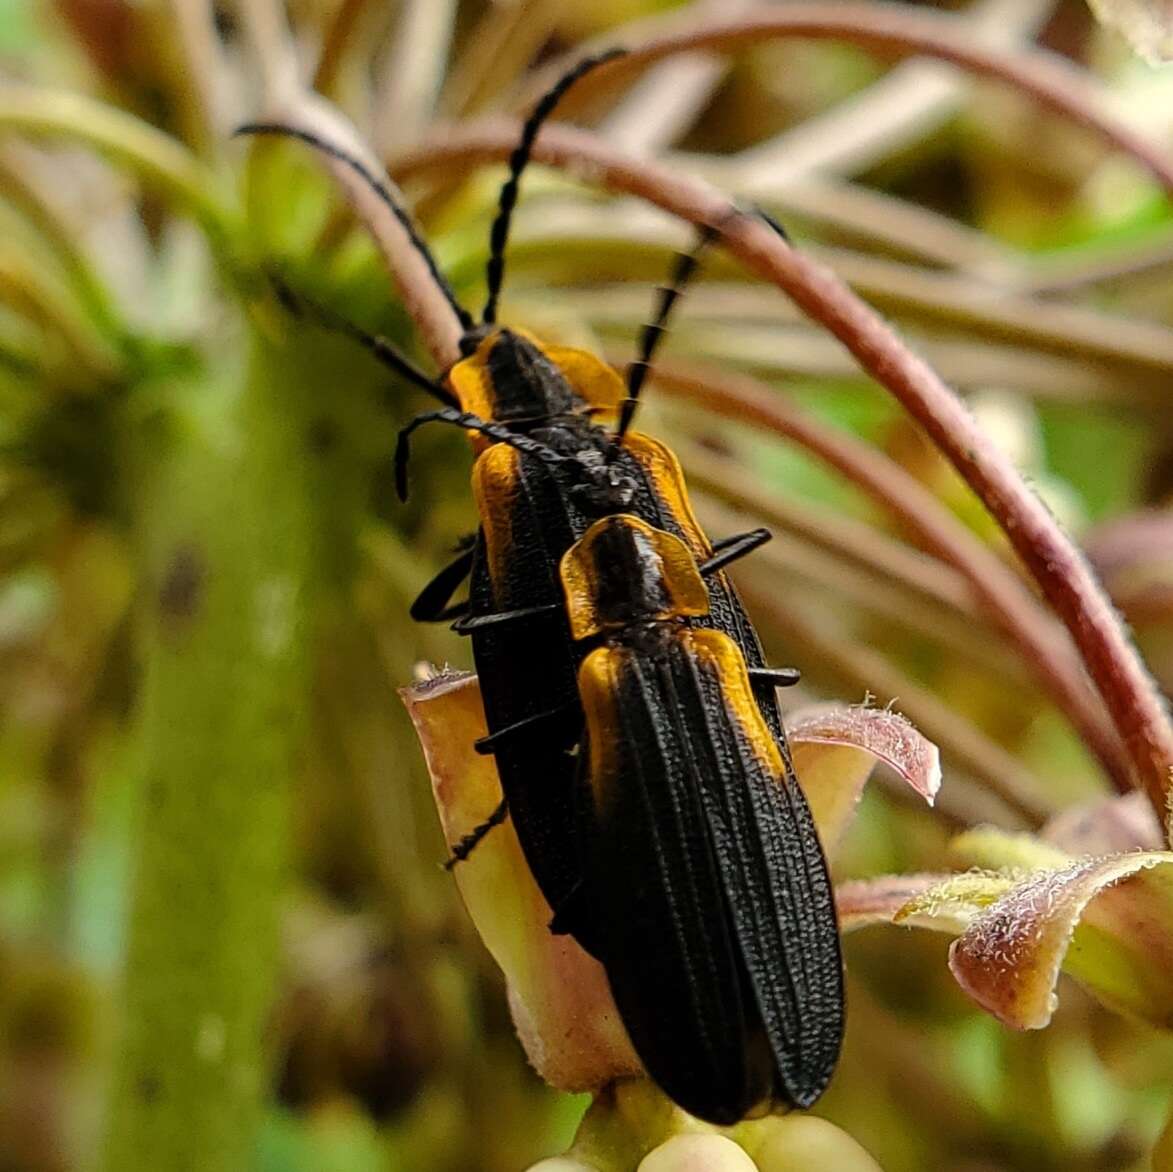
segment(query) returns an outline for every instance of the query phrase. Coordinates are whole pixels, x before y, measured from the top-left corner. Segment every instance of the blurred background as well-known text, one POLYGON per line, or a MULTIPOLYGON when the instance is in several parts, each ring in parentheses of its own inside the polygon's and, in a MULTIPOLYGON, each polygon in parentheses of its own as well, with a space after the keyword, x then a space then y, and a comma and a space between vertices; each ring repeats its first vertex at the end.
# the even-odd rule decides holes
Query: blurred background
MULTIPOLYGON (((396 429, 425 404, 351 343, 288 315, 265 272, 422 355, 372 241, 306 149, 228 139, 231 128, 260 110, 260 60, 282 10, 247 0, 0 0, 0 1172, 153 1167, 351 1172, 513 1172, 568 1145, 588 1100, 548 1090, 528 1068, 510 1025, 502 981, 456 899, 418 747, 397 695, 421 660, 469 667, 468 648, 446 630, 413 626, 408 603, 474 525, 463 436, 420 433, 408 505, 395 501, 390 464, 396 429)), ((777 214, 797 241, 881 310, 960 393, 1099 567, 1162 686, 1173 686, 1172 214, 1167 197, 1137 165, 1014 89, 917 58, 894 64, 848 42, 781 38, 726 57, 682 56, 576 105, 574 117, 629 153, 652 155, 777 214)), ((1111 792, 1100 766, 1038 684, 1027 657, 979 609, 956 568, 929 553, 875 496, 804 447, 651 390, 640 427, 669 439, 683 459, 704 521, 718 535, 764 520, 778 537, 740 579, 774 661, 802 667, 804 700, 893 703, 942 749, 945 784, 935 811, 873 784, 835 867, 842 878, 945 869, 949 835, 977 821, 1030 830, 1064 807, 1111 792)), ((1071 986, 1049 1030, 1014 1035, 967 1001, 948 976, 945 938, 877 927, 849 939, 850 1027, 842 1067, 817 1112, 844 1126, 889 1170, 1145 1169, 1173 1087, 1171 1038, 1113 1016, 1071 986)), ((634 20, 680 6, 664 0, 294 0, 287 11, 303 79, 340 106, 391 167, 444 123, 511 111, 534 65, 634 20)), ((892 400, 780 294, 714 255, 678 315, 664 357, 759 379, 799 420, 885 457, 883 476, 916 487, 974 540, 1013 563, 979 504, 892 400)), ((662 214, 535 167, 526 179, 507 275, 504 320, 624 362, 685 230, 662 214)), ((1164 143, 1173 123, 1173 71, 1151 65, 1080 0, 976 0, 899 8, 949 18, 975 44, 1032 56, 1039 45, 1070 60, 1105 106, 1164 143)), ((459 295, 479 305, 486 238, 502 167, 414 169, 404 187, 459 295)), ((698 16, 745 6, 696 3, 698 16)))

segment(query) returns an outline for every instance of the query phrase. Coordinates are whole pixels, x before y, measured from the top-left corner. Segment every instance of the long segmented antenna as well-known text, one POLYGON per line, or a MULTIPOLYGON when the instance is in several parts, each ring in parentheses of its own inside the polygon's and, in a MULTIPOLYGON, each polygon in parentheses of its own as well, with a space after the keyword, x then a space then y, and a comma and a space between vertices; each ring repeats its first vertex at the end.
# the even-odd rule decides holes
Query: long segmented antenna
POLYGON ((411 217, 383 180, 358 158, 313 133, 279 123, 266 123, 256 122, 240 126, 233 133, 233 137, 244 135, 276 135, 303 141, 347 166, 363 179, 395 217, 407 236, 413 247, 424 261, 432 278, 460 322, 465 331, 473 330, 475 323, 470 313, 460 304, 447 280, 441 273, 432 254, 419 233, 411 217))
POLYGON ((490 253, 487 265, 487 280, 488 294, 482 316, 483 324, 495 323, 505 264, 504 252, 508 237, 513 212, 517 201, 520 179, 530 160, 533 145, 539 131, 569 89, 587 73, 603 64, 626 54, 626 49, 614 48, 582 60, 559 79, 539 101, 523 126, 520 138, 509 159, 510 174, 500 191, 497 213, 490 232, 490 253))
MULTIPOLYGON (((720 226, 706 225, 701 229, 697 243, 689 254, 679 253, 668 284, 660 288, 661 298, 656 315, 641 333, 638 357, 627 367, 627 396, 620 408, 620 416, 611 451, 613 458, 630 426, 638 406, 640 393, 648 374, 656 351, 666 332, 668 320, 675 304, 697 271, 701 255, 719 234, 720 226)), ((784 227, 772 216, 760 207, 755 207, 752 213, 760 218, 787 244, 793 244, 784 227)), ((745 213, 733 207, 721 221, 722 225, 730 219, 745 213)))
POLYGON ((331 333, 340 334, 356 342, 367 350, 376 360, 447 406, 454 407, 459 405, 456 396, 439 381, 428 376, 387 339, 363 329, 343 316, 293 290, 277 273, 269 272, 269 279, 282 303, 295 316, 308 315, 319 328, 331 333))
POLYGON ((636 358, 627 367, 627 396, 622 404, 611 453, 617 452, 633 420, 639 401, 640 394, 650 369, 653 358, 667 330, 668 322, 675 304, 698 269, 701 256, 718 234, 718 229, 706 225, 700 229, 698 240, 689 253, 678 253, 668 283, 660 287, 660 299, 654 318, 642 329, 636 358))
POLYGON ((754 207, 754 213, 770 227, 785 243, 793 246, 793 242, 788 232, 782 224, 772 215, 759 205, 754 207))
POLYGON ((478 433, 523 453, 531 455, 552 467, 566 464, 575 458, 558 452, 538 440, 513 432, 504 425, 482 419, 477 415, 452 408, 443 408, 418 416, 399 431, 395 455, 395 474, 396 490, 400 500, 407 500, 407 468, 409 457, 409 440, 412 433, 427 423, 440 422, 478 433))

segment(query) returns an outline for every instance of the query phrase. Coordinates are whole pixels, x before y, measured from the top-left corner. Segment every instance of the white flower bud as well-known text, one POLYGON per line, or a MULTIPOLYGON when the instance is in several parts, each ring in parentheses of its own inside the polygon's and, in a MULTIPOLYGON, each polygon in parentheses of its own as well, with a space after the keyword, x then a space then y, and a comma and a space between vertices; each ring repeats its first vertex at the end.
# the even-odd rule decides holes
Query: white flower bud
POLYGON ((746 1152, 726 1137, 710 1134, 676 1135, 651 1152, 639 1165, 638 1172, 755 1172, 755 1165, 746 1152))
POLYGON ((759 1172, 882 1172, 881 1168, 862 1146, 843 1130, 825 1120, 813 1116, 794 1114, 764 1121, 751 1146, 759 1172))

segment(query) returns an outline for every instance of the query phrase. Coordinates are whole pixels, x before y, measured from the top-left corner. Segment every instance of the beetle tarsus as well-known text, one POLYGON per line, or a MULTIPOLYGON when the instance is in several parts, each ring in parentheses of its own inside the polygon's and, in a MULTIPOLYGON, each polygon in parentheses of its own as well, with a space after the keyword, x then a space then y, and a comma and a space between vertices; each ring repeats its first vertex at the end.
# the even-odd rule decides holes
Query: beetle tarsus
POLYGON ((503 797, 488 818, 462 837, 451 849, 451 853, 444 865, 445 870, 451 871, 459 863, 467 860, 474 850, 493 828, 504 823, 508 817, 508 802, 503 797))

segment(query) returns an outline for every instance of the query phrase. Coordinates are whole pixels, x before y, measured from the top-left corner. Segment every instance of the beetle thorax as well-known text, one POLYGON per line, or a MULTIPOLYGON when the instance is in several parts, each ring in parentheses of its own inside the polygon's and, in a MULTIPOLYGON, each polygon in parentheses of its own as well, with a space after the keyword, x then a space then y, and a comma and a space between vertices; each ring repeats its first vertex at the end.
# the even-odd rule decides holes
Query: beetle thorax
POLYGON ((577 452, 577 461, 583 479, 572 488, 572 495, 585 511, 599 516, 624 511, 630 507, 635 497, 637 486, 635 479, 610 457, 610 453, 593 448, 577 452))
POLYGON ((499 422, 515 425, 529 423, 538 425, 558 418, 582 415, 588 408, 551 360, 529 339, 503 328, 497 334, 488 356, 487 369, 491 381, 493 398, 493 417, 499 422))

